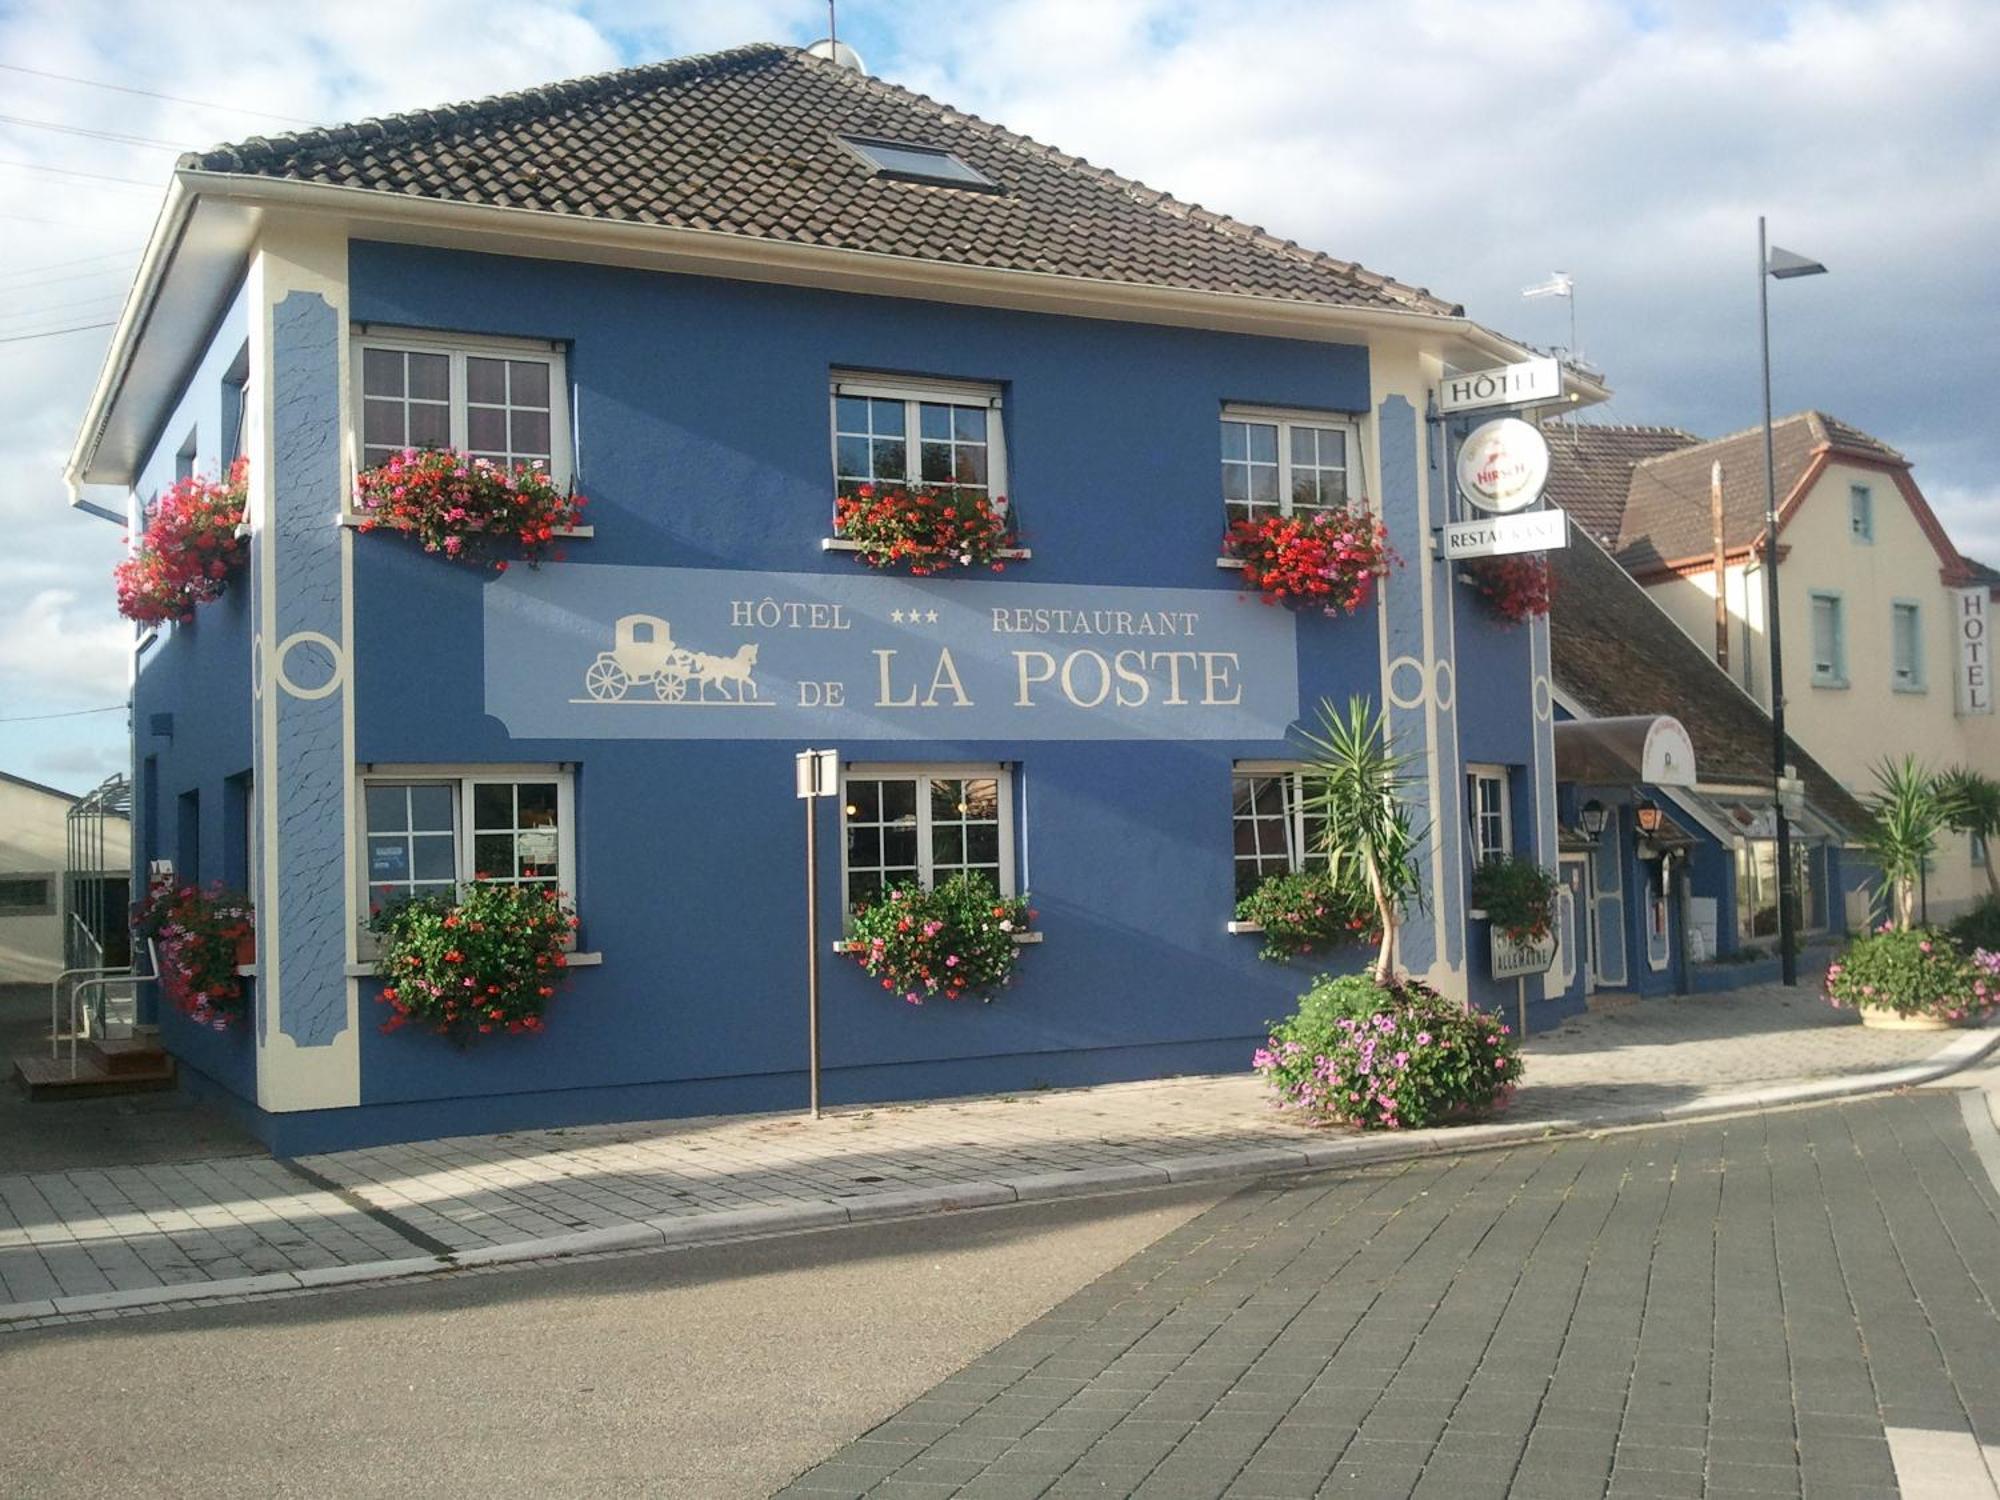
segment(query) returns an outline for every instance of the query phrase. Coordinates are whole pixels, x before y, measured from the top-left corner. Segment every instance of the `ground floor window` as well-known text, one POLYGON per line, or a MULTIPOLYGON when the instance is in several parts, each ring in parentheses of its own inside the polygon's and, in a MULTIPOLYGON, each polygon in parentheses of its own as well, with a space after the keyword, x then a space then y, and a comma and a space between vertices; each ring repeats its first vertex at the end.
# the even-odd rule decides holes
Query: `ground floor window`
MULTIPOLYGON (((1779 934, 1777 845, 1774 839, 1745 839, 1736 850, 1738 942, 1742 943, 1776 938, 1779 934)), ((1794 874, 1793 891, 1795 929, 1801 933, 1821 931, 1826 927, 1826 846, 1801 840, 1792 844, 1794 874)))
POLYGON ((362 778, 363 859, 366 906, 369 910, 420 895, 449 895, 460 884, 474 879, 539 886, 571 893, 575 888, 573 781, 568 772, 547 768, 482 767, 371 772, 362 778))
POLYGON ((1300 767, 1283 763, 1238 762, 1232 773, 1232 819, 1236 897, 1241 900, 1269 876, 1299 872, 1313 865, 1326 865, 1328 857, 1323 847, 1323 821, 1310 812, 1312 782, 1300 767))
POLYGON ((1013 845, 1011 772, 1003 766, 848 766, 843 776, 843 886, 846 909, 873 903, 889 888, 914 879, 927 888, 957 872, 984 874, 1003 896, 1015 892, 1013 845))
POLYGON ((0 873, 0 916, 28 916, 53 914, 55 910, 55 877, 53 873, 0 873))

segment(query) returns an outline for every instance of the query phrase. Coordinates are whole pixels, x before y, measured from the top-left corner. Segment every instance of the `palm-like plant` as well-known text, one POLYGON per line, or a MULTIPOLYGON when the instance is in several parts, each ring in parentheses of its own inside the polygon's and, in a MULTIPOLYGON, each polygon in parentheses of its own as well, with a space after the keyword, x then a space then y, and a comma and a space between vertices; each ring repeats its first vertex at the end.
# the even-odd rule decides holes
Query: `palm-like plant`
POLYGON ((1946 824, 1954 830, 1981 839, 1986 849, 1985 875, 1993 898, 2000 902, 2000 870, 1996 870, 1993 848, 2000 840, 2000 781, 1964 766, 1953 766, 1937 777, 1937 791, 1946 824))
POLYGON ((1939 794, 1939 778, 1910 754, 1898 761, 1885 758, 1874 770, 1879 788, 1867 801, 1874 820, 1863 842, 1878 867, 1891 898, 1892 921, 1903 931, 1915 926, 1918 884, 1947 816, 1939 794))
POLYGON ((1405 793, 1416 779, 1407 771, 1412 758, 1394 752, 1383 714, 1360 696, 1351 698, 1344 715, 1329 702, 1321 703, 1319 729, 1293 731, 1311 753, 1304 774, 1307 814, 1318 821, 1333 882, 1363 892, 1376 910, 1381 938, 1374 973, 1376 983, 1387 986, 1395 982, 1397 938, 1405 908, 1421 897, 1422 885, 1416 856, 1427 830, 1414 827, 1405 793))

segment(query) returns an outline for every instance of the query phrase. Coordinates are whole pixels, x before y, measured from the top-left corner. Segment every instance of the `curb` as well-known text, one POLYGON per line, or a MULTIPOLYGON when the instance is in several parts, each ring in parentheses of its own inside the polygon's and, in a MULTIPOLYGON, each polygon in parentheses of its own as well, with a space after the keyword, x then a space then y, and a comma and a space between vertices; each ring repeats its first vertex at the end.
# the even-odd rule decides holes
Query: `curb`
POLYGON ((1419 1135, 1352 1137, 1166 1158, 1145 1162, 874 1194, 847 1203, 817 1202, 662 1218, 439 1255, 0 1304, 0 1331, 25 1320, 105 1312, 162 1311, 220 1299, 398 1281, 480 1267, 493 1267, 621 1251, 681 1249, 950 1212, 1134 1192, 1178 1185, 1252 1179, 1507 1147, 1616 1129, 1659 1125, 1870 1094, 1932 1082, 1962 1070, 2000 1047, 2000 1014, 1965 1032, 1921 1063, 1849 1077, 1752 1089, 1671 1106, 1609 1110, 1576 1117, 1497 1125, 1445 1127, 1419 1135))

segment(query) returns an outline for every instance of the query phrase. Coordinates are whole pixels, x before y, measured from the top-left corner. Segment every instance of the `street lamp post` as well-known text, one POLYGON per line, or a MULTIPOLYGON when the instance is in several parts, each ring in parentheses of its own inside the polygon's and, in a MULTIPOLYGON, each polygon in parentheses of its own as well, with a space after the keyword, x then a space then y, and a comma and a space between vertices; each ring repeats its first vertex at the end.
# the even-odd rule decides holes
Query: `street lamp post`
POLYGON ((1826 273, 1825 265, 1775 246, 1767 246, 1765 218, 1758 216, 1759 300, 1766 482, 1765 532, 1766 614, 1773 734, 1773 784, 1777 858, 1779 936, 1782 981, 1789 987, 1797 984, 1793 906, 1795 875, 1791 860, 1790 822, 1783 802, 1787 769, 1779 591, 1778 527, 1771 383, 1768 279, 1788 279, 1826 273))

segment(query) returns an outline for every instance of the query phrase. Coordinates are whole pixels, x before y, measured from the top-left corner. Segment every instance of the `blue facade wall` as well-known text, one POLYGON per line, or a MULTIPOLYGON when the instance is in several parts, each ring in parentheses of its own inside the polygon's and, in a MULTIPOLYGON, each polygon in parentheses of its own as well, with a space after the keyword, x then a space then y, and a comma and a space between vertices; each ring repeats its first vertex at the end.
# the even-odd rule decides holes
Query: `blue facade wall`
MULTIPOLYGON (((199 609, 192 623, 159 626, 154 642, 140 654, 134 696, 135 798, 146 811, 135 830, 133 892, 143 894, 150 861, 171 858, 182 882, 242 882, 242 829, 227 781, 251 769, 251 593, 247 574, 234 582, 220 599, 199 609), (184 837, 181 811, 192 806, 196 825, 184 837), (154 732, 157 715, 171 715, 171 734, 154 732)), ((180 398, 162 427, 133 491, 135 536, 140 507, 174 482, 183 446, 193 438, 195 473, 214 478, 225 468, 225 376, 241 355, 247 338, 246 300, 241 289, 194 360, 180 398)), ((162 1044, 189 1065, 245 1097, 255 1094, 255 1058, 247 1027, 223 1033, 194 1024, 160 1001, 155 986, 142 986, 140 1019, 160 1025, 162 1044)))

